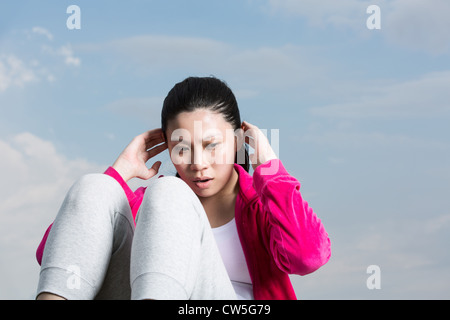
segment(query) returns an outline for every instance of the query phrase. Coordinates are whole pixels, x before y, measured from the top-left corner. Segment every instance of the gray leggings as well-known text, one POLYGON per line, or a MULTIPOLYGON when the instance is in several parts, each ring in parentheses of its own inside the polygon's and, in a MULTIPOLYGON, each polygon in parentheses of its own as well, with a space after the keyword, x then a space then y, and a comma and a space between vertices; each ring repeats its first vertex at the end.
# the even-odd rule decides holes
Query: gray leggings
POLYGON ((83 177, 74 184, 68 193, 54 222, 46 243, 42 263, 37 293, 47 292, 71 299, 237 299, 218 250, 204 209, 196 195, 181 179, 174 177, 164 177, 154 180, 148 187, 136 218, 136 229, 134 224, 129 204, 122 188, 112 177, 102 174, 91 174, 83 177))

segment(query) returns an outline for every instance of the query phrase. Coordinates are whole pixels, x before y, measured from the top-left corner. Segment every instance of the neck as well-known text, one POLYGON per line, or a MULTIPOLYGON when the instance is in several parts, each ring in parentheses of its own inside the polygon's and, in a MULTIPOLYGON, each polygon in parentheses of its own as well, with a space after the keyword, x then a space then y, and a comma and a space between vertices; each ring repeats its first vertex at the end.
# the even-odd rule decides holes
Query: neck
POLYGON ((210 197, 205 198, 199 197, 200 200, 205 210, 212 228, 215 228, 225 224, 233 219, 235 215, 235 206, 237 194, 239 190, 239 184, 238 182, 239 176, 236 170, 233 168, 232 174, 228 182, 223 189, 216 194, 210 197))

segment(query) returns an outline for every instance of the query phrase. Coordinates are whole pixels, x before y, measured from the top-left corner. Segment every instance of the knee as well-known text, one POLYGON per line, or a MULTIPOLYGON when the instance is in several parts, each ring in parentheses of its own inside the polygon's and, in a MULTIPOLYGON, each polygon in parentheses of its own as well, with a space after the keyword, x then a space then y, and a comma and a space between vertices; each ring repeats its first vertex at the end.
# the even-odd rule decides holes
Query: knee
POLYGON ((75 208, 85 208, 90 210, 97 209, 113 209, 120 212, 125 211, 129 206, 125 193, 119 183, 113 178, 104 174, 88 174, 79 178, 71 187, 66 196, 65 203, 75 208))
POLYGON ((154 195, 156 199, 161 198, 167 199, 167 197, 171 195, 190 196, 195 196, 194 192, 190 188, 182 179, 172 176, 168 176, 166 177, 162 177, 155 180, 149 185, 147 189, 147 193, 154 195))
POLYGON ((120 185, 111 177, 104 174, 96 173, 94 174, 87 174, 81 177, 74 183, 69 192, 69 194, 74 194, 78 197, 80 195, 95 195, 117 193, 120 191, 120 185))
POLYGON ((138 213, 138 217, 144 215, 162 215, 166 219, 177 219, 180 214, 185 218, 191 213, 198 218, 198 215, 204 210, 198 198, 191 188, 182 180, 179 178, 170 176, 168 177, 162 177, 155 180, 148 186, 144 196, 144 198, 138 213))

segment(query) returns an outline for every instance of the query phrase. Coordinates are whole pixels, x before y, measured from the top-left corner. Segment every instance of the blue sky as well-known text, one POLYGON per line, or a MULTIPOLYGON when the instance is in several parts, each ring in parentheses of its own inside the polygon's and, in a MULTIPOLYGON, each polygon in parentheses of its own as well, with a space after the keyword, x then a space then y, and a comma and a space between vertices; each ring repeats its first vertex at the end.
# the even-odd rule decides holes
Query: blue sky
MULTIPOLYGON (((450 188, 450 89, 450 4, 444 0, 420 1, 399 0, 383 1, 330 0, 162 1, 27 1, 19 0, 0 3, 0 167, 2 171, 0 186, 0 298, 28 299, 33 297, 39 271, 33 255, 43 233, 54 218, 68 188, 81 174, 104 171, 134 136, 146 130, 158 127, 162 101, 173 85, 191 75, 204 76, 213 75, 226 81, 236 94, 243 119, 264 129, 279 129, 279 155, 289 172, 301 181, 303 194, 325 225, 332 241, 333 257, 325 267, 306 277, 292 276, 295 289, 300 299, 383 299, 450 298, 449 254, 450 202, 448 195, 450 188), (67 6, 77 4, 81 11, 81 30, 69 30, 66 26, 67 6), (381 272, 381 290, 369 290, 366 285, 368 265, 379 265, 381 272), (372 4, 380 6, 381 30, 368 30, 366 8, 372 4)), ((163 154, 163 174, 173 172, 167 156, 163 154)))

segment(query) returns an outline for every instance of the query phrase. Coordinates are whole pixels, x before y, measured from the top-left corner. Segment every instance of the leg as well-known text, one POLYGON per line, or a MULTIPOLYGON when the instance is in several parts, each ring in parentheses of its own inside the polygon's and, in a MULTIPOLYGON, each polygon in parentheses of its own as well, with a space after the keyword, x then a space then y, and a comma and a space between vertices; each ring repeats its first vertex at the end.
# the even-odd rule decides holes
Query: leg
POLYGON ((134 236, 131 258, 131 271, 132 299, 237 299, 218 250, 204 209, 196 195, 181 179, 174 177, 164 177, 156 180, 148 187, 138 214, 135 237, 134 236))
POLYGON ((129 299, 131 292, 129 281, 129 267, 132 239, 134 232, 134 224, 130 208, 126 197, 120 185, 111 177, 101 174, 94 174, 84 176, 72 186, 65 199, 55 220, 46 243, 43 258, 37 293, 42 298, 46 298, 40 293, 50 293, 66 299, 129 299))

